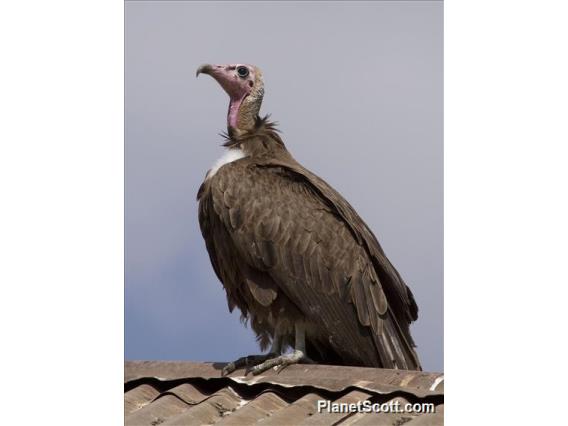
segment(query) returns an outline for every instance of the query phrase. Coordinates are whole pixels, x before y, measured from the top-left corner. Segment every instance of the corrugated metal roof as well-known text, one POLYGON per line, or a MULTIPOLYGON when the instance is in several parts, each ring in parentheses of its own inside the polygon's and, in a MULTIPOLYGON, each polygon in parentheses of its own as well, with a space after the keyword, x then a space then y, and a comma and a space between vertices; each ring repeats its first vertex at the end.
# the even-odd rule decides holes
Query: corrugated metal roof
POLYGON ((225 377, 221 377, 221 369, 226 364, 216 363, 167 362, 156 361, 126 361, 125 366, 125 425, 257 425, 385 425, 398 426, 443 425, 443 375, 439 373, 321 365, 291 365, 279 373, 271 370, 258 376, 246 375, 244 370, 238 370, 225 377), (397 412, 336 412, 325 410, 318 411, 318 400, 332 403, 373 404, 398 404, 403 407, 407 404, 433 404, 435 413, 397 412))

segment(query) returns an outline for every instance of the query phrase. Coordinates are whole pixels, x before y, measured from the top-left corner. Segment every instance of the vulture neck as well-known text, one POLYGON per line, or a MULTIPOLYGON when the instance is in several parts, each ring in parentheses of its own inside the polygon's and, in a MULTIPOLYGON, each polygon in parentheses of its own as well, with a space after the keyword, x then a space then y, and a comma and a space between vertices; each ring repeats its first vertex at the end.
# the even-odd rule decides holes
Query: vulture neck
POLYGON ((262 118, 256 115, 253 120, 253 124, 251 128, 246 130, 230 128, 225 136, 226 140, 224 146, 233 149, 237 149, 241 150, 243 155, 254 159, 265 160, 276 158, 291 157, 278 133, 275 123, 268 120, 268 115, 262 118))
POLYGON ((262 87, 260 89, 254 90, 243 98, 239 99, 232 99, 229 105, 229 109, 227 118, 228 132, 230 134, 234 134, 237 138, 248 133, 249 133, 255 129, 263 97, 263 90, 262 87))
POLYGON ((259 113, 263 98, 264 92, 262 81, 257 79, 254 89, 244 99, 237 101, 232 100, 229 106, 228 119, 228 130, 225 136, 227 140, 224 146, 234 149, 240 150, 242 155, 253 159, 264 160, 286 157, 290 156, 283 143, 279 135, 275 123, 268 120, 268 116, 261 118, 259 113))

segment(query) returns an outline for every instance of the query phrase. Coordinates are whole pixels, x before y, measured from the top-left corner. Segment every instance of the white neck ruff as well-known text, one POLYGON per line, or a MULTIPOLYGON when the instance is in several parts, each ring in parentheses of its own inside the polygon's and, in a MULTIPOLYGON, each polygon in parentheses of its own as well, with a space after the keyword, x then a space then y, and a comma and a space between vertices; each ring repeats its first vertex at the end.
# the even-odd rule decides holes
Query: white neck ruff
POLYGON ((231 148, 224 152, 224 154, 218 159, 216 161, 208 172, 206 179, 212 178, 217 172, 220 168, 227 164, 245 157, 245 154, 241 148, 231 148))

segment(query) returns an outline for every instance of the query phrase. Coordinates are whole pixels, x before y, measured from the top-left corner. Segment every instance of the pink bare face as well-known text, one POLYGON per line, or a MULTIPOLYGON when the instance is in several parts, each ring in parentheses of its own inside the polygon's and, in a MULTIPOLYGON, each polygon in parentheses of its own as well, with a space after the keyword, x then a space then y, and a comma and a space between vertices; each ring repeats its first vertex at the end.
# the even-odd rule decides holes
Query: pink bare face
POLYGON ((245 98, 251 93, 255 83, 256 75, 254 66, 246 64, 220 65, 214 65, 206 64, 199 67, 196 74, 197 76, 201 73, 208 74, 217 81, 230 97, 230 102, 228 114, 228 125, 233 128, 237 127, 238 112, 241 105, 245 98))

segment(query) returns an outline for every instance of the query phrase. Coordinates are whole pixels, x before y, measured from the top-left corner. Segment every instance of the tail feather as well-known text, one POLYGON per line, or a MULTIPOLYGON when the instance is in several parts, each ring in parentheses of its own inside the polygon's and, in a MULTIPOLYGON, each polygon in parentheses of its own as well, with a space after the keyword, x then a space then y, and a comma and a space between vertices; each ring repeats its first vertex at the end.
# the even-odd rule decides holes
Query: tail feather
POLYGON ((401 369, 410 370, 422 370, 417 354, 413 347, 413 343, 409 342, 406 335, 409 333, 404 333, 390 309, 389 308, 384 319, 382 319, 383 325, 373 337, 383 368, 401 369))

